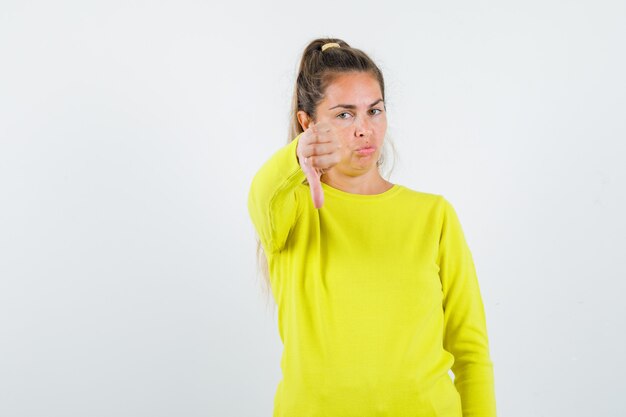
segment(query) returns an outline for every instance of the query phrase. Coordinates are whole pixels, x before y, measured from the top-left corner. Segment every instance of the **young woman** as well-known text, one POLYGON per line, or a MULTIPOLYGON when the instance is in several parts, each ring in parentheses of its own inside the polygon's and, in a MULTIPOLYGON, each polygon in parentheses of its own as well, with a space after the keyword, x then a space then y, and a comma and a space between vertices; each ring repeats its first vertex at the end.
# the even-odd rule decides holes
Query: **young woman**
POLYGON ((422 192, 385 180, 380 173, 387 124, 382 72, 366 54, 339 39, 316 39, 307 46, 302 57, 294 93, 291 140, 268 159, 254 176, 249 190, 248 209, 266 260, 272 292, 277 304, 279 331, 284 347, 281 363, 283 377, 274 396, 274 417, 496 417, 493 365, 490 357, 484 309, 472 256, 453 206, 441 195, 422 192))

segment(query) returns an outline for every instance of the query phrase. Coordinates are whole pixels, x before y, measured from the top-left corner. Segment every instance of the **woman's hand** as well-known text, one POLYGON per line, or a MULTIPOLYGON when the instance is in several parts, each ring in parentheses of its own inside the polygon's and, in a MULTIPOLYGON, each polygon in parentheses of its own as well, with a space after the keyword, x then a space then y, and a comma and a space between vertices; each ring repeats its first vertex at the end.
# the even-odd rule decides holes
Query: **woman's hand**
POLYGON ((306 176, 315 208, 319 208, 323 205, 324 197, 320 179, 321 175, 341 161, 341 142, 333 130, 330 124, 323 122, 316 124, 311 122, 300 138, 296 151, 301 168, 306 176))

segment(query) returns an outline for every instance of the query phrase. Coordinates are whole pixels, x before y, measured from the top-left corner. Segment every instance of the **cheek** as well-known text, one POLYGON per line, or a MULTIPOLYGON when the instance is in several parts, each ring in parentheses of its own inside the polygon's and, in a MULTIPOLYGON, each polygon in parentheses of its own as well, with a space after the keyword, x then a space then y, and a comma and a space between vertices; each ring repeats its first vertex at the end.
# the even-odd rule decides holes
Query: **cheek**
POLYGON ((376 139, 379 143, 382 143, 386 134, 387 127, 387 123, 386 120, 382 120, 380 123, 376 123, 374 126, 375 133, 376 139))
POLYGON ((387 121, 386 118, 379 118, 381 119, 377 119, 374 124, 373 124, 375 128, 379 130, 382 129, 382 130, 386 129, 387 125, 387 121))
POLYGON ((346 136, 343 136, 341 140, 342 145, 341 152, 341 160, 345 162, 349 161, 353 156, 352 149, 356 148, 355 147, 355 144, 351 141, 347 139, 346 140, 346 136))

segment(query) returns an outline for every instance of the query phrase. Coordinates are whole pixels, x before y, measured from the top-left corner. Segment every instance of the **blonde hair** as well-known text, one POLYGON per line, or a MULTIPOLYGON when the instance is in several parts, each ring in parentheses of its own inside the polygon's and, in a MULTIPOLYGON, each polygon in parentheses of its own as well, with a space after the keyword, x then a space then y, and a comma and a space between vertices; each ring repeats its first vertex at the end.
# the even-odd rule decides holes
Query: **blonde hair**
MULTIPOLYGON (((334 80, 337 76, 347 72, 367 72, 372 74, 379 83, 383 101, 385 101, 384 79, 381 71, 371 58, 361 50, 351 47, 345 41, 335 38, 319 38, 310 42, 305 48, 301 57, 291 105, 287 144, 304 131, 297 118, 297 112, 302 109, 315 121, 317 105, 323 98, 325 90, 334 80), (331 42, 339 45, 339 47, 323 47, 331 42)), ((396 151, 393 143, 386 135, 381 155, 376 165, 383 177, 389 179, 395 161, 396 151), (382 175, 388 163, 387 146, 391 147, 394 160, 386 175, 382 175)), ((257 234, 256 238, 257 244, 256 252, 257 260, 257 267, 263 278, 264 290, 268 304, 271 287, 267 258, 257 234)))

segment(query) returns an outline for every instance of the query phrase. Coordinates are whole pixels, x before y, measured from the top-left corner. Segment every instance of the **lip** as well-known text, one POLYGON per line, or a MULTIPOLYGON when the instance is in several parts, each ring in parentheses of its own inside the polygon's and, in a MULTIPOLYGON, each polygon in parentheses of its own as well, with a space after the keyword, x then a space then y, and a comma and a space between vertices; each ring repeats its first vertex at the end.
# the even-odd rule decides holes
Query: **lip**
POLYGON ((376 147, 370 146, 366 147, 363 147, 356 150, 357 155, 361 155, 365 156, 373 154, 376 150, 376 147))

